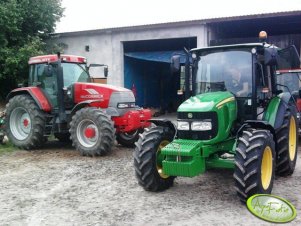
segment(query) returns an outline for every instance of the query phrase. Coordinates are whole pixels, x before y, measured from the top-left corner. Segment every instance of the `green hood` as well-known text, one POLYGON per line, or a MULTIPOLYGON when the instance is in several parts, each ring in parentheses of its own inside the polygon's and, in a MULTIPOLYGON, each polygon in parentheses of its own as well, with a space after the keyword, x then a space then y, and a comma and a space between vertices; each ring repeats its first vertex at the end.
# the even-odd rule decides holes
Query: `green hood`
POLYGON ((198 95, 190 98, 181 104, 178 109, 178 112, 185 112, 189 111, 194 112, 204 112, 211 111, 218 105, 223 103, 221 102, 229 98, 234 98, 233 94, 227 91, 220 91, 218 92, 210 92, 198 95))

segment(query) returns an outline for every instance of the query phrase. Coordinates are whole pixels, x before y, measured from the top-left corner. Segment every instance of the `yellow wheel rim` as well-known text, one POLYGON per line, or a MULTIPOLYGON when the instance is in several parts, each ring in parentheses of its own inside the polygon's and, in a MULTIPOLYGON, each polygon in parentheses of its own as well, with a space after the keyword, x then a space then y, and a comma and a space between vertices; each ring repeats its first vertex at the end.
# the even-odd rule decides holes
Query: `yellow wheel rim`
POLYGON ((264 149, 263 156, 261 166, 261 179, 262 185, 265 190, 267 190, 270 185, 272 176, 273 162, 272 151, 270 147, 268 146, 264 149))
POLYGON ((296 151, 297 136, 296 129, 296 125, 295 118, 292 116, 290 119, 289 137, 289 157, 291 161, 293 161, 295 157, 296 151))
POLYGON ((169 177, 169 176, 163 173, 162 162, 164 160, 162 155, 161 154, 161 149, 165 147, 166 145, 170 143, 169 141, 165 140, 163 140, 159 145, 159 146, 157 150, 157 163, 156 165, 158 173, 160 176, 160 177, 165 179, 169 177))

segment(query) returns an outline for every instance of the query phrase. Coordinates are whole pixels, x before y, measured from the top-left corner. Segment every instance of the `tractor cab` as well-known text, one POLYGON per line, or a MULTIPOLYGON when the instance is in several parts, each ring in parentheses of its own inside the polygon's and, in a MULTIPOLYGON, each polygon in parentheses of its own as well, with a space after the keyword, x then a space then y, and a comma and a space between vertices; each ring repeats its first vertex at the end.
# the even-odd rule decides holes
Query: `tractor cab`
MULTIPOLYGON (((58 69, 58 55, 47 55, 45 56, 39 56, 30 58, 29 63, 30 67, 29 74, 29 86, 37 86, 41 88, 50 101, 53 108, 58 108, 58 102, 57 97, 59 89, 57 76, 59 72, 58 69)), ((79 56, 65 55, 61 55, 61 67, 63 71, 62 74, 63 79, 62 82, 63 89, 67 92, 71 92, 71 85, 77 82, 88 83, 92 81, 88 71, 89 68, 86 63, 86 58, 79 56)), ((68 100, 65 100, 65 104, 67 108, 72 108, 73 106, 70 102, 68 106, 68 100)), ((98 65, 107 67, 106 65, 98 65)), ((106 72, 104 76, 107 76, 106 72)), ((93 66, 97 64, 92 64, 93 66)), ((104 71, 107 72, 107 70, 104 71)))
MULTIPOLYGON (((192 96, 179 107, 178 112, 186 111, 186 106, 192 99, 199 98, 201 102, 208 99, 212 102, 212 97, 218 95, 222 98, 217 101, 222 100, 228 102, 235 100, 237 107, 237 111, 233 114, 237 114, 235 122, 239 128, 246 120, 261 120, 265 109, 272 98, 281 92, 278 85, 275 77, 276 71, 285 67, 290 68, 295 68, 301 64, 295 47, 291 46, 285 49, 280 49, 273 45, 265 43, 249 43, 243 44, 209 47, 194 49, 189 52, 191 60, 189 62, 191 70, 187 70, 186 76, 191 83, 184 89, 191 90, 192 96), (227 99, 229 92, 231 97, 227 99)), ((202 111, 200 105, 198 111, 202 111)), ((177 66, 172 64, 172 68, 177 66)), ((283 99, 285 102, 284 94, 283 99)))
POLYGON ((279 91, 281 91, 280 96, 283 96, 283 98, 287 98, 291 98, 286 100, 291 102, 297 105, 297 108, 300 113, 301 109, 301 70, 300 68, 298 69, 289 69, 277 70, 276 73, 277 86, 279 91))
POLYGON ((263 47, 262 44, 253 44, 251 45, 243 45, 220 47, 208 47, 210 48, 192 50, 193 66, 194 69, 192 77, 192 90, 193 96, 203 95, 205 97, 217 92, 222 96, 225 96, 225 93, 230 94, 231 98, 228 100, 236 99, 238 107, 238 119, 242 122, 249 119, 257 118, 257 112, 253 103, 257 102, 256 98, 258 92, 262 92, 260 88, 264 86, 266 80, 260 70, 256 70, 256 65, 262 64, 259 60, 263 47), (256 55, 252 53, 252 51, 257 53, 256 55), (255 69, 252 68, 254 64, 255 69))
POLYGON ((289 69, 277 70, 276 73, 277 86, 280 93, 279 96, 287 102, 291 104, 296 105, 298 111, 297 113, 297 117, 299 121, 299 137, 301 134, 301 82, 301 70, 300 68, 298 69, 289 69))

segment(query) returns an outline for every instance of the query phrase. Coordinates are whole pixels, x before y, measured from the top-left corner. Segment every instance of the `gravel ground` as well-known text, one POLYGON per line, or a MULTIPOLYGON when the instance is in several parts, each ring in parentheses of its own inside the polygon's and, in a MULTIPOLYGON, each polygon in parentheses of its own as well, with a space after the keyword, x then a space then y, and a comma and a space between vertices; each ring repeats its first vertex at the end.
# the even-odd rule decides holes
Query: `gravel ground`
MULTIPOLYGON (((131 149, 115 147, 109 156, 96 158, 82 157, 70 146, 64 147, 56 141, 47 142, 47 147, 41 150, 29 152, 20 150, 13 153, 0 156, 0 181, 1 186, 0 193, 0 225, 212 225, 272 225, 254 217, 238 199, 233 188, 232 171, 218 170, 210 171, 200 176, 193 178, 177 178, 173 187, 165 192, 157 193, 146 192, 138 185, 134 175, 132 153, 131 149)), ((289 200, 297 208, 297 218, 290 225, 301 225, 301 151, 299 150, 299 163, 293 176, 286 178, 279 178, 275 181, 273 193, 289 200)))

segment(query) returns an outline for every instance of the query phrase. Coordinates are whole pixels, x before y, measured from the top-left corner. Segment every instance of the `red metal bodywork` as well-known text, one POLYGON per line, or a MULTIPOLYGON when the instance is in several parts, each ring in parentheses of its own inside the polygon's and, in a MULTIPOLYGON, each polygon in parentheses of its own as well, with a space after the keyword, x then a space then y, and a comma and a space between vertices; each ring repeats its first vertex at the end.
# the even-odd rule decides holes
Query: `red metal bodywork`
MULTIPOLYGON (((56 55, 45 55, 41 56, 31 57, 28 62, 28 64, 35 64, 48 63, 52 63, 58 61, 58 56, 56 55)), ((62 56, 60 57, 63 62, 82 63, 86 63, 86 58, 84 57, 72 55, 60 55, 62 56)))
POLYGON ((21 93, 27 93, 31 95, 32 97, 43 111, 48 112, 50 112, 52 108, 50 103, 43 93, 40 88, 36 87, 25 87, 21 88, 18 88, 11 91, 8 95, 7 99, 9 99, 21 93))
POLYGON ((129 111, 125 114, 123 116, 117 117, 112 117, 112 119, 116 128, 117 131, 115 132, 128 132, 141 128, 145 128, 150 126, 150 122, 148 121, 151 117, 151 111, 147 109, 140 109, 142 110, 129 111))
POLYGON ((301 111, 301 99, 299 98, 297 98, 297 108, 300 113, 301 111))
POLYGON ((74 86, 74 101, 76 104, 82 102, 82 101, 93 100, 98 100, 100 104, 99 105, 98 107, 103 108, 107 108, 109 104, 110 97, 113 92, 129 92, 130 90, 123 88, 109 85, 105 84, 91 83, 75 83, 74 86))

